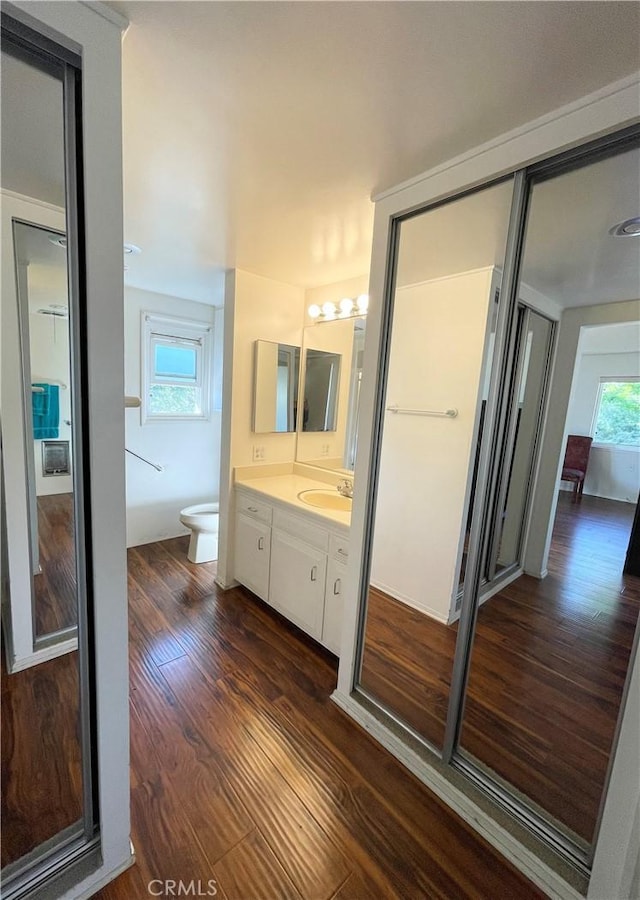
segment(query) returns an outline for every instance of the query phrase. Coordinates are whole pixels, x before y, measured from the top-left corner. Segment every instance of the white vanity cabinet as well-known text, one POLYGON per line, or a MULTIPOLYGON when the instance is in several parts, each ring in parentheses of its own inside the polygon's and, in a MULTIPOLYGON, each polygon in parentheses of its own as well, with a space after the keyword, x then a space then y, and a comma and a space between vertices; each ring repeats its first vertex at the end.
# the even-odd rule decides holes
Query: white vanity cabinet
POLYGON ((245 495, 238 495, 235 525, 235 578, 264 600, 268 600, 271 544, 271 521, 272 511, 270 507, 245 495))
POLYGON ((296 508, 292 511, 285 505, 269 505, 241 487, 236 487, 235 556, 235 578, 272 606, 284 616, 337 655, 340 649, 342 618, 342 592, 348 556, 347 528, 328 520, 326 524, 296 508))
POLYGON ((327 554, 282 531, 274 529, 272 533, 271 562, 271 574, 269 588, 269 601, 271 605, 308 634, 317 640, 321 640, 324 614, 324 599, 327 563, 327 554))
POLYGON ((321 643, 338 656, 340 652, 343 611, 343 605, 342 594, 347 568, 346 564, 348 559, 348 541, 340 536, 330 535, 330 542, 325 591, 324 616, 321 643))

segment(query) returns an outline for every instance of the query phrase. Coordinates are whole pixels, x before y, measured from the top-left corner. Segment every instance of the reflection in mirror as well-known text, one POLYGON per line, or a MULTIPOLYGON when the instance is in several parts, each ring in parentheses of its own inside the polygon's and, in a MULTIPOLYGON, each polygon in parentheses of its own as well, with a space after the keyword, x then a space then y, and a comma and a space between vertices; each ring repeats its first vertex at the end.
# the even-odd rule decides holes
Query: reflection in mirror
POLYGON ((318 321, 304 329, 303 350, 305 357, 305 417, 297 438, 296 461, 347 474, 353 474, 357 444, 359 405, 366 318, 362 317, 318 321), (339 364, 337 375, 332 381, 333 397, 327 389, 331 375, 330 367, 339 364), (331 414, 327 419, 334 426, 330 428, 321 427, 328 408, 331 414))
POLYGON ((74 408, 70 319, 75 320, 77 305, 69 312, 65 210, 65 158, 62 67, 34 65, 8 53, 3 41, 2 72, 1 187, 12 193, 3 197, 3 214, 13 216, 12 240, 2 242, 3 269, 16 275, 11 292, 3 290, 3 325, 10 322, 10 332, 3 333, 3 405, 8 398, 16 409, 3 408, 5 429, 2 442, 12 443, 12 475, 6 454, 3 515, 6 519, 8 564, 29 588, 18 598, 12 593, 3 612, 2 707, 2 873, 4 886, 21 869, 26 853, 36 855, 83 834, 84 792, 87 786, 84 773, 78 654, 75 650, 78 614, 76 522, 78 507, 76 472, 80 455, 72 437, 74 408), (27 648, 16 667, 10 649, 19 644, 27 648))
POLYGON ((640 560, 631 575, 630 537, 640 489, 638 418, 637 405, 622 403, 615 411, 616 426, 607 445, 595 441, 580 465, 586 473, 582 495, 573 493, 574 483, 557 481, 557 473, 578 463, 568 463, 564 452, 572 437, 593 438, 601 404, 601 385, 608 380, 635 385, 640 373, 637 316, 640 283, 637 237, 614 236, 615 226, 637 216, 640 191, 640 152, 637 146, 533 184, 520 276, 520 297, 526 283, 548 307, 554 303, 561 318, 560 342, 549 390, 548 429, 558 421, 555 398, 560 397, 567 439, 553 443, 542 437, 538 454, 540 412, 544 405, 551 323, 538 313, 520 308, 518 350, 498 499, 490 526, 486 576, 499 587, 481 596, 471 658, 460 744, 461 753, 540 817, 561 830, 586 852, 594 837, 640 606, 640 560), (550 549, 546 552, 539 544, 553 522, 550 549), (514 572, 500 588, 500 575, 514 572))
POLYGON ((457 629, 457 596, 468 525, 468 513, 487 365, 491 354, 495 299, 500 283, 513 183, 509 180, 412 217, 401 222, 386 387, 385 414, 378 471, 364 640, 359 688, 433 746, 442 747, 457 629), (444 411, 454 409, 457 415, 448 417, 444 411))
POLYGON ((303 432, 320 432, 335 431, 336 427, 341 358, 340 354, 326 352, 322 350, 308 349, 305 354, 304 405, 301 426, 303 432))
POLYGON ((35 639, 54 635, 67 637, 77 624, 76 562, 74 528, 74 505, 72 472, 73 446, 71 422, 71 374, 66 252, 64 235, 17 221, 14 225, 14 247, 16 262, 18 303, 20 311, 23 367, 28 404, 24 414, 31 422, 33 445, 29 483, 30 493, 34 628, 35 639))
POLYGON ((300 347, 261 340, 256 340, 254 347, 254 394, 253 431, 257 433, 272 433, 295 432, 296 422, 300 368, 300 347))

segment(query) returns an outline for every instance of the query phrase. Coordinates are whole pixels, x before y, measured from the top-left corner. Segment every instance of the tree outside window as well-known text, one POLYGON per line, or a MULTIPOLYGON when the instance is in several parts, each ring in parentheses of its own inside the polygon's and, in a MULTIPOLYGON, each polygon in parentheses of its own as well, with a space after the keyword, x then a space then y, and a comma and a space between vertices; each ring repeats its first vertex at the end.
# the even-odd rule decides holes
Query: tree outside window
POLYGON ((640 379, 601 381, 598 401, 594 421, 593 435, 595 443, 640 447, 640 379))

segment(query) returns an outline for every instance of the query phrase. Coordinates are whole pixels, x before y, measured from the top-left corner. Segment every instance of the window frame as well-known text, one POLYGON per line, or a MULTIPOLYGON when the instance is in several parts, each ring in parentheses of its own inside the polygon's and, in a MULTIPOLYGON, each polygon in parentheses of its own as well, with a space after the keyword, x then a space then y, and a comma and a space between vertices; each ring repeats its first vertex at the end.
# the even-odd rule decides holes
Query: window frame
POLYGON ((213 324, 209 322, 166 315, 144 310, 141 315, 141 424, 164 422, 205 422, 211 420, 211 388, 213 324), (155 347, 175 342, 190 343, 196 350, 196 378, 194 383, 178 378, 157 377, 155 371, 155 347), (161 414, 152 412, 150 406, 150 392, 154 385, 163 386, 194 386, 200 390, 201 413, 182 413, 161 414))
POLYGON ((640 382, 640 376, 632 376, 600 376, 593 413, 591 427, 589 433, 593 439, 592 448, 608 451, 619 450, 633 452, 640 452, 640 444, 626 444, 598 441, 596 439, 596 428, 600 412, 604 385, 612 383, 618 383, 627 384, 640 382))

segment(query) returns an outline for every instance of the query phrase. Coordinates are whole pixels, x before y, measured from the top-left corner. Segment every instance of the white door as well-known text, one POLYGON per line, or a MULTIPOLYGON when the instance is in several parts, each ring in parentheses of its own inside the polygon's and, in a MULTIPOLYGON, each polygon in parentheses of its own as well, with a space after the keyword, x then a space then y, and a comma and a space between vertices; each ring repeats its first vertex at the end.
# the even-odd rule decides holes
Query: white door
POLYGON ((272 537, 272 561, 270 585, 270 603, 284 615, 315 639, 320 640, 322 631, 325 583, 327 560, 326 553, 316 549, 281 531, 274 529, 272 537))
POLYGON ((236 518, 235 543, 235 578, 264 600, 268 600, 270 551, 271 527, 238 512, 236 518))

